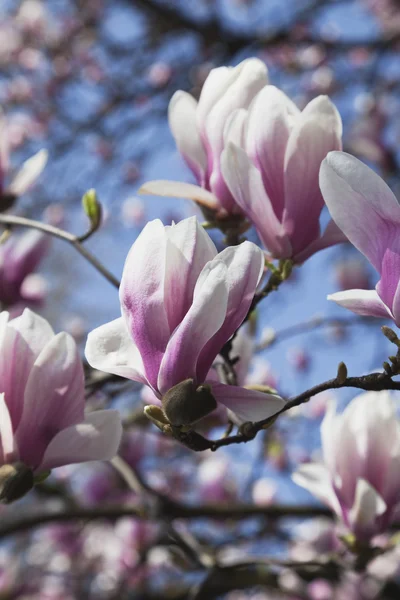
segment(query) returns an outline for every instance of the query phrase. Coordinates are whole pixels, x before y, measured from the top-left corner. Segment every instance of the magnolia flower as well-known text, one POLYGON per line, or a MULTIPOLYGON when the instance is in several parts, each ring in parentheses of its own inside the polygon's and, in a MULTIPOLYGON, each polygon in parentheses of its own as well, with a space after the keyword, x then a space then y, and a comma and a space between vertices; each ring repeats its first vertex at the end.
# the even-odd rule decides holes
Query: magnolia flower
POLYGON ((198 102, 188 93, 178 90, 171 99, 169 107, 169 123, 179 151, 192 171, 198 185, 168 181, 155 181, 144 184, 140 192, 164 196, 173 196, 193 199, 202 206, 216 211, 221 216, 236 214, 241 215, 241 211, 228 189, 221 173, 220 159, 225 143, 224 130, 233 112, 238 109, 247 109, 255 96, 268 82, 266 65, 258 59, 252 58, 243 61, 235 67, 221 67, 211 70, 205 82, 198 102))
POLYGON ((389 392, 366 392, 358 396, 350 403, 342 414, 335 414, 335 403, 331 404, 321 426, 321 435, 324 464, 303 464, 293 476, 295 482, 308 490, 334 511, 348 530, 353 533, 358 541, 366 543, 374 536, 385 531, 392 520, 400 504, 400 424, 396 416, 396 408, 389 392))
POLYGON ((0 197, 4 198, 8 197, 11 201, 29 190, 41 173, 46 165, 48 156, 47 151, 43 149, 24 162, 22 166, 13 177, 10 183, 6 186, 5 179, 10 169, 9 158, 8 138, 7 133, 7 123, 0 110, 0 197))
POLYGON ((49 244, 49 237, 38 231, 32 230, 21 235, 11 235, 10 239, 0 245, 0 302, 5 306, 9 307, 18 303, 35 303, 40 302, 43 298, 43 289, 37 293, 37 285, 32 285, 33 272, 48 250, 49 244))
MULTIPOLYGON (((106 410, 94 412, 84 417, 84 379, 82 365, 74 339, 64 332, 55 335, 47 321, 26 308, 22 316, 10 321, 7 311, 0 313, 0 464, 6 466, 23 465, 24 472, 37 474, 62 465, 87 461, 111 459, 117 452, 122 432, 118 411, 106 410)), ((5 472, 3 466, 0 470, 1 476, 5 472)))
POLYGON ((131 248, 125 263, 120 290, 122 317, 100 327, 89 334, 86 349, 87 360, 93 367, 146 384, 163 403, 164 411, 173 425, 188 425, 211 413, 220 402, 230 409, 243 421, 263 419, 277 412, 283 406, 283 400, 273 395, 256 392, 232 385, 225 385, 208 376, 211 367, 219 351, 245 319, 263 270, 264 261, 262 252, 254 243, 246 242, 236 247, 230 247, 218 254, 212 241, 193 216, 173 226, 164 226, 159 219, 148 223, 131 248))
POLYGON ((301 113, 295 105, 284 93, 272 85, 268 85, 258 93, 248 110, 241 109, 232 114, 224 130, 225 146, 221 160, 221 170, 226 183, 236 202, 255 227, 262 242, 275 258, 290 258, 300 263, 317 251, 346 239, 333 222, 328 223, 325 232, 321 235, 319 220, 324 203, 318 184, 318 175, 321 162, 330 150, 340 149, 342 129, 340 115, 327 96, 320 96, 311 101, 301 113))
POLYGON ((358 314, 362 315, 391 318, 400 327, 400 296, 399 292, 400 270, 400 206, 394 194, 380 177, 356 158, 343 152, 331 152, 321 165, 320 184, 325 201, 334 220, 355 247, 364 254, 381 276, 374 290, 355 289, 331 294, 328 298, 358 314))

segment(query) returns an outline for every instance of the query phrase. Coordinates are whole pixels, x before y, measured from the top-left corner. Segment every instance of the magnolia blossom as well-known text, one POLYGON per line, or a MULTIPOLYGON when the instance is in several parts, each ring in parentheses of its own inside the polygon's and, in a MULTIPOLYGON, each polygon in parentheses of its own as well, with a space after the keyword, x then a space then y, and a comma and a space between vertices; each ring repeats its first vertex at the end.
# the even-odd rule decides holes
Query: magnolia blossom
POLYGON ((7 311, 0 313, 0 465, 21 463, 36 474, 63 465, 93 460, 104 460, 112 458, 116 454, 122 433, 120 419, 117 411, 103 410, 84 416, 84 378, 82 364, 76 345, 72 337, 64 332, 55 335, 47 321, 26 308, 22 316, 10 321, 7 311))
POLYGON ((38 289, 37 282, 37 275, 32 274, 46 253, 49 247, 49 237, 38 231, 31 230, 21 235, 12 235, 7 241, 0 245, 0 302, 5 306, 9 307, 18 303, 35 303, 40 302, 43 298, 43 286, 38 289))
POLYGON ((335 404, 331 404, 322 424, 321 433, 323 456, 323 464, 303 464, 293 476, 294 481, 307 489, 335 512, 348 530, 354 534, 359 541, 366 543, 374 536, 386 530, 400 505, 400 424, 396 416, 396 407, 389 392, 366 392, 358 396, 350 403, 342 414, 336 415, 335 404))
POLYGON ((194 174, 198 185, 168 181, 154 181, 147 183, 141 188, 141 192, 165 196, 191 198, 203 206, 216 211, 222 216, 242 213, 227 187, 221 172, 220 158, 225 144, 225 128, 235 110, 240 109, 247 109, 255 96, 268 82, 266 65, 258 59, 252 58, 243 61, 235 67, 221 67, 211 70, 205 82, 198 102, 189 94, 183 91, 177 91, 171 99, 169 107, 169 123, 179 151, 194 174))
POLYGON ((400 273, 400 206, 392 191, 380 177, 356 158, 343 152, 331 152, 321 166, 320 184, 323 195, 332 217, 354 246, 364 254, 381 276, 374 290, 355 289, 331 294, 328 298, 360 315, 391 318, 400 327, 400 295, 399 291, 400 273))
POLYGON ((318 184, 318 176, 321 163, 329 151, 340 149, 342 129, 340 115, 328 97, 320 96, 311 101, 301 113, 296 106, 284 93, 272 85, 268 85, 258 93, 248 110, 240 109, 233 113, 224 130, 225 147, 221 160, 221 170, 226 183, 236 202, 255 227, 262 242, 275 258, 290 258, 300 263, 317 251, 346 239, 333 222, 328 223, 325 232, 321 235, 319 219, 324 203, 318 184))
POLYGON ((29 190, 43 170, 47 162, 48 155, 47 151, 43 149, 27 160, 23 164, 13 177, 7 186, 5 180, 10 168, 7 128, 7 123, 0 110, 0 197, 8 196, 12 198, 17 197, 29 190))
POLYGON ((263 419, 277 412, 283 406, 283 400, 275 396, 221 383, 208 373, 218 353, 246 317, 263 270, 264 261, 262 252, 254 243, 246 242, 236 247, 229 247, 218 255, 214 245, 194 216, 174 225, 165 227, 159 219, 148 223, 131 248, 125 263, 120 290, 122 317, 100 327, 89 334, 86 350, 86 358, 93 367, 137 381, 149 386, 156 396, 163 400, 178 386, 188 392, 185 406, 191 415, 185 421, 188 425, 211 412, 220 402, 233 411, 243 421, 263 419))

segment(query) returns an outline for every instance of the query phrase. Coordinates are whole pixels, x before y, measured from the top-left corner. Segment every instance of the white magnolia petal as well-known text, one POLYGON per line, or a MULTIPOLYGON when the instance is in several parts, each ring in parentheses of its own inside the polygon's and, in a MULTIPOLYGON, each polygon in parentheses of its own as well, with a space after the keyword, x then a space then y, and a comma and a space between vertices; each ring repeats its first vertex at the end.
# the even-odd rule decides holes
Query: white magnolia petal
POLYGON ((120 317, 95 329, 89 333, 85 350, 85 356, 91 366, 101 371, 110 373, 146 384, 148 383, 144 374, 144 366, 138 349, 133 342, 128 331, 123 318, 120 317))
POLYGON ((348 309, 357 314, 364 316, 372 316, 386 318, 394 318, 386 305, 382 301, 375 290, 360 290, 356 289, 338 292, 327 296, 327 299, 333 301, 343 307, 348 309))
POLYGON ((333 152, 322 162, 320 173, 320 185, 323 196, 332 217, 354 246, 364 254, 379 272, 385 250, 393 245, 398 247, 398 227, 400 223, 400 206, 392 191, 380 177, 355 157, 343 152, 333 152))
POLYGON ((23 164, 12 181, 7 191, 19 196, 28 191, 39 176, 45 167, 48 159, 48 154, 47 150, 43 149, 37 153, 26 161, 23 164))
POLYGON ((165 180, 155 180, 143 184, 139 190, 139 194, 160 196, 165 197, 173 197, 191 199, 200 204, 214 210, 219 210, 219 203, 216 197, 210 192, 196 185, 188 183, 165 180))
POLYGON ((168 115, 170 128, 176 142, 179 151, 195 174, 200 183, 204 182, 204 179, 207 168, 207 156, 196 123, 196 117, 197 101, 189 94, 182 91, 177 91, 172 97, 169 104, 168 115))
POLYGON ((298 485, 306 489, 323 503, 330 507, 340 516, 341 512, 337 497, 332 486, 331 478, 328 470, 324 465, 316 463, 302 464, 292 476, 293 481, 298 485))
POLYGON ((97 460, 111 460, 116 454, 119 447, 123 430, 120 416, 117 410, 101 410, 89 414, 83 422, 65 429, 58 433, 49 444, 44 455, 43 460, 37 471, 44 471, 64 465, 97 460))
POLYGON ((349 513, 349 520, 352 527, 358 537, 364 537, 368 538, 375 533, 374 529, 376 519, 386 511, 387 507, 383 499, 371 485, 364 479, 360 478, 357 482, 354 504, 349 513))
POLYGON ((1 392, 0 397, 0 443, 1 447, 0 456, 1 464, 5 464, 10 463, 17 458, 16 453, 16 445, 11 418, 5 399, 5 395, 1 392))
POLYGON ((214 382, 209 382, 212 386, 212 392, 217 402, 221 403, 227 408, 232 411, 239 422, 253 422, 263 420, 272 416, 281 410, 285 404, 285 400, 274 394, 269 394, 237 386, 226 385, 221 383, 214 382))
POLYGON ((216 257, 217 251, 210 237, 194 216, 166 228, 167 241, 166 252, 166 262, 164 282, 165 295, 164 302, 170 330, 172 333, 182 320, 189 309, 193 298, 194 289, 198 278, 206 263, 216 257))

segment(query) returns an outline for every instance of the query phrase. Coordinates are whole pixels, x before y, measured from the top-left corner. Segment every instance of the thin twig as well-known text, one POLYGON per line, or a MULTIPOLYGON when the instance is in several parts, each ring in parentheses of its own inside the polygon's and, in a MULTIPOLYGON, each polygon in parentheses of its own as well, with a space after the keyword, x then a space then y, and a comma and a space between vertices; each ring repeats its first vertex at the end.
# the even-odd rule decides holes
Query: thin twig
POLYGON ((54 226, 37 221, 13 215, 0 214, 0 222, 5 225, 29 228, 38 230, 52 236, 68 242, 98 271, 113 285, 118 289, 120 285, 119 280, 92 254, 81 244, 79 237, 75 235, 54 226))

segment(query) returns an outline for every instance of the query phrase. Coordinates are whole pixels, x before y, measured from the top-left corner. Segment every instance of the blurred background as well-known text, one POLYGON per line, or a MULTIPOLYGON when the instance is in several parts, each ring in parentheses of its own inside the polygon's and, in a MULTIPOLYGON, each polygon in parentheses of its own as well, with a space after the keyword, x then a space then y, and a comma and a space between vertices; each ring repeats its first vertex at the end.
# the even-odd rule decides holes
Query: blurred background
MULTIPOLYGON (((119 278, 129 248, 147 221, 159 217, 167 224, 198 212, 190 201, 140 197, 137 192, 143 182, 153 179, 193 180, 177 150, 167 124, 168 100, 178 88, 198 96, 209 70, 219 65, 235 65, 248 56, 257 56, 267 63, 271 81, 303 108, 316 95, 329 94, 344 122, 344 148, 377 170, 396 193, 400 192, 400 2, 394 0, 0 0, 0 104, 8 120, 7 135, 11 148, 11 172, 38 149, 48 148, 50 161, 33 190, 18 201, 13 213, 52 222, 77 234, 88 228, 80 197, 89 188, 95 188, 104 208, 103 226, 86 245, 119 278)), ((0 550, 0 597, 61 599, 186 598, 203 574, 201 568, 184 557, 163 527, 126 518, 113 523, 54 525, 10 537, 0 550)), ((156 429, 133 417, 143 407, 139 389, 132 384, 99 391, 90 401, 94 406, 117 405, 132 425, 126 429, 125 460, 140 471, 155 489, 183 502, 310 503, 315 501, 289 479, 296 465, 318 455, 320 422, 328 400, 335 396, 343 404, 355 395, 354 391, 321 394, 252 443, 212 453, 196 454, 161 436, 156 429)), ((345 361, 352 376, 378 369, 391 349, 376 320, 361 319, 326 302, 326 295, 338 290, 373 287, 378 279, 359 252, 345 245, 316 254, 261 306, 255 343, 260 347, 251 369, 287 398, 335 375, 338 362, 345 361)), ((57 330, 68 330, 83 347, 87 331, 119 315, 118 292, 63 241, 54 239, 38 271, 46 293, 40 310, 57 330)), ((203 521, 183 525, 202 543, 227 557, 285 556, 302 542, 301 557, 307 553, 306 540, 331 526, 311 523, 298 534, 297 523, 263 521, 203 521)), ((125 490, 114 471, 105 465, 59 469, 49 482, 23 502, 30 510, 82 504, 96 506, 108 501, 125 503, 136 494, 125 490)), ((344 592, 316 589, 286 568, 277 580, 242 592, 225 590, 223 598, 310 598, 318 600, 386 597, 377 578, 365 592, 351 582, 344 592)), ((4 509, 4 518, 17 516, 23 503, 4 509)))

